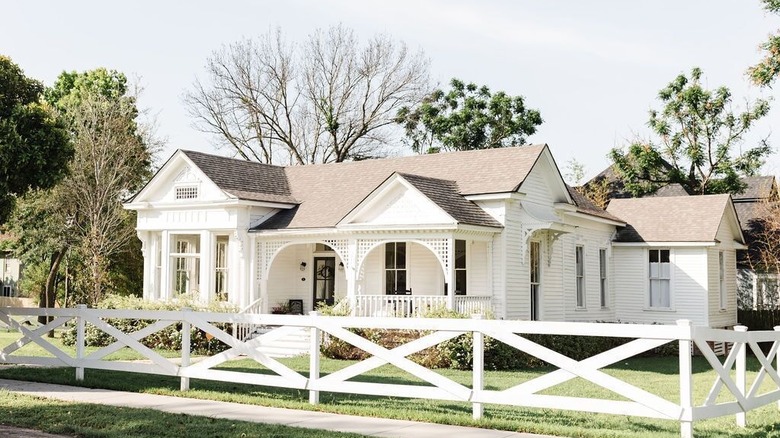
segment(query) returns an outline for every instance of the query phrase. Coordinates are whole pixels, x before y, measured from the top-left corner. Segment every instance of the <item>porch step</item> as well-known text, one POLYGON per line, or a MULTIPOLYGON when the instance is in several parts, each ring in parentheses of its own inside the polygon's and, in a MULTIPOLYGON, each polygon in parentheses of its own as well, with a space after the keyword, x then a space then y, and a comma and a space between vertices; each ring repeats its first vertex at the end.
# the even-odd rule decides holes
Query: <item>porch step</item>
MULTIPOLYGON (((291 357, 308 354, 310 346, 310 331, 306 328, 302 328, 293 331, 278 339, 263 343, 258 349, 262 353, 275 358, 291 357)), ((249 335, 249 340, 273 330, 272 328, 259 328, 249 335)))

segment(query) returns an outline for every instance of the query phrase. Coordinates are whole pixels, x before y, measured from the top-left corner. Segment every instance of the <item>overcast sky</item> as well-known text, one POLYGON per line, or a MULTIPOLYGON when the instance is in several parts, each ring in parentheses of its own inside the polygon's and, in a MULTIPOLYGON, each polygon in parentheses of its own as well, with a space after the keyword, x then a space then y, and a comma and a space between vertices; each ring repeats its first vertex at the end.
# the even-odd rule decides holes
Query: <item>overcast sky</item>
MULTIPOLYGON (((745 69, 759 59, 758 45, 780 27, 780 18, 764 13, 758 0, 548 1, 427 1, 423 0, 353 1, 190 1, 184 2, 135 0, 130 2, 25 0, 3 3, 0 31, 0 53, 11 57, 29 75, 50 85, 61 71, 108 67, 139 78, 145 90, 140 105, 158 116, 158 134, 168 139, 162 160, 179 147, 229 155, 227 150, 216 151, 207 136, 194 130, 181 102, 181 95, 203 71, 206 58, 221 45, 264 33, 272 26, 280 26, 290 41, 302 41, 316 28, 343 23, 365 38, 381 31, 424 51, 431 61, 433 80, 445 86, 452 76, 525 97, 528 106, 540 110, 545 123, 528 141, 548 144, 564 173, 567 161, 574 157, 585 165, 588 177, 609 165, 606 156, 610 148, 623 145, 637 135, 647 136, 647 110, 658 106, 656 92, 682 72, 696 65, 704 70, 706 83, 710 87, 725 85, 733 90, 735 105, 744 107, 744 98, 780 97, 779 91, 753 88, 745 76, 745 69)), ((755 130, 749 142, 768 136, 774 148, 780 149, 780 110, 774 110, 755 130)), ((764 173, 780 174, 780 154, 774 154, 764 173)))

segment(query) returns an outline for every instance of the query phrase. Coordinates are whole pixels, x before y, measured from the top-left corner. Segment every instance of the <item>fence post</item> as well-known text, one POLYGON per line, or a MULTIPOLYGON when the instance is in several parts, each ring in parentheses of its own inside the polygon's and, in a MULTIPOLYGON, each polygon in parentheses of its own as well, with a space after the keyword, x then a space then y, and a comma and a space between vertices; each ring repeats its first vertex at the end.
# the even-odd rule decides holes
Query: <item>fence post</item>
POLYGON ((85 323, 84 314, 87 308, 86 304, 80 304, 76 306, 77 324, 76 354, 76 359, 77 365, 76 370, 75 377, 77 381, 84 381, 84 367, 82 362, 84 358, 85 342, 85 323))
MULTIPOLYGON (((309 381, 310 388, 314 382, 319 379, 320 373, 320 331, 314 322, 313 322, 310 330, 310 358, 309 381)), ((309 390, 309 404, 319 404, 319 391, 313 390, 309 390)), ((319 316, 317 311, 308 312, 312 318, 312 322, 319 316)))
MULTIPOLYGON (((473 335, 473 356, 472 375, 473 379, 472 386, 472 399, 484 389, 484 336, 482 332, 474 330, 473 335)), ((480 419, 483 415, 483 407, 482 403, 472 403, 472 414, 474 419, 480 419)), ((471 319, 480 320, 483 318, 481 314, 473 314, 471 319)))
POLYGON ((693 438, 693 389, 692 366, 692 349, 693 329, 691 320, 682 319, 677 321, 677 325, 688 329, 686 334, 679 339, 679 374, 680 406, 683 410, 683 414, 680 421, 682 438, 693 438))
MULTIPOLYGON (((187 307, 182 307, 182 320, 181 337, 182 341, 181 348, 181 362, 179 368, 179 373, 190 365, 191 337, 191 325, 188 319, 191 308, 187 307)), ((190 377, 180 377, 180 391, 188 391, 190 388, 190 377)))
MULTIPOLYGON (((779 351, 776 355, 776 360, 775 371, 780 370, 780 353, 779 351)), ((780 326, 775 326, 773 327, 775 332, 780 332, 780 326)), ((776 336, 775 344, 780 343, 780 338, 779 340, 776 336)), ((778 401, 778 409, 780 409, 780 401, 778 401)))
MULTIPOLYGON (((735 365, 736 367, 736 383, 736 387, 743 396, 746 394, 746 357, 747 343, 745 339, 737 345, 735 342, 734 347, 740 348, 737 353, 735 365)), ((737 426, 744 427, 746 426, 746 412, 743 407, 743 411, 736 414, 736 422, 737 426)), ((742 325, 738 325, 733 327, 736 332, 744 333, 748 331, 748 327, 742 325)))

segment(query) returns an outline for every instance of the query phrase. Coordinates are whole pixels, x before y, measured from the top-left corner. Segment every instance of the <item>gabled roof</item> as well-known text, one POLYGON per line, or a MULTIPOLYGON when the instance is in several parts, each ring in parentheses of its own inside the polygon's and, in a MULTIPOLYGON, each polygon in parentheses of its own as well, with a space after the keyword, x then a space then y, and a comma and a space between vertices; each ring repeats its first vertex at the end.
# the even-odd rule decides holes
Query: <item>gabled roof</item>
POLYGON ((729 194, 714 195, 612 199, 606 211, 621 218, 629 225, 619 231, 615 240, 619 242, 714 242, 724 214, 732 214, 737 222, 729 194))
POLYGON ((494 227, 504 227, 500 223, 473 202, 469 201, 459 194, 457 184, 453 181, 427 177, 403 173, 397 173, 437 205, 459 223, 464 224, 494 227))
POLYGON ((192 151, 182 150, 181 152, 188 158, 213 182, 223 191, 243 200, 288 203, 296 204, 297 200, 292 195, 285 173, 284 167, 270 165, 218 156, 192 151))
POLYGON ((547 148, 546 144, 472 151, 450 152, 394 158, 314 165, 292 166, 284 168, 290 190, 299 205, 292 209, 278 212, 267 221, 259 225, 255 230, 290 228, 310 228, 333 227, 394 172, 450 181, 449 185, 459 196, 515 192, 522 184, 541 155, 547 148))

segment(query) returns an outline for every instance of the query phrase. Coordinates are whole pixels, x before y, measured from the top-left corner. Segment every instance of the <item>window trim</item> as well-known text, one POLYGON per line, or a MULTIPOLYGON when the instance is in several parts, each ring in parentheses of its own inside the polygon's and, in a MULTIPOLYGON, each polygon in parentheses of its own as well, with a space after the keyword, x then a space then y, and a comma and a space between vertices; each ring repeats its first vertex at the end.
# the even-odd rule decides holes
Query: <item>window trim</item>
POLYGON ((576 309, 587 309, 586 282, 585 255, 584 245, 579 244, 575 246, 575 305, 576 309))
MULTIPOLYGON (((670 248, 648 248, 645 252, 645 276, 644 280, 646 289, 644 310, 648 311, 671 312, 675 312, 675 305, 673 283, 674 285, 674 251, 670 248), (668 279, 669 285, 669 307, 652 306, 651 297, 650 256, 650 251, 669 251, 669 275, 668 279)), ((659 253, 659 261, 660 259, 660 252, 659 253)))
POLYGON ((469 251, 469 246, 466 240, 460 239, 455 239, 454 242, 455 246, 453 249, 453 253, 456 255, 453 261, 453 268, 455 272, 455 278, 453 279, 455 294, 457 296, 466 296, 468 293, 468 267, 469 259, 468 255, 469 251), (462 268, 458 268, 457 261, 457 250, 458 242, 462 242, 463 247, 464 259, 464 265, 462 268), (463 291, 458 291, 458 272, 463 272, 465 282, 463 291))
POLYGON ((599 248, 599 282, 600 300, 601 308, 605 309, 609 309, 609 276, 608 253, 606 248, 599 248))
POLYGON ((529 319, 533 321, 538 321, 542 320, 543 308, 543 284, 542 280, 543 278, 542 247, 541 242, 536 240, 529 241, 529 290, 530 294, 534 294, 534 286, 536 286, 536 308, 534 308, 534 303, 532 299, 530 306, 529 319), (536 245, 536 255, 537 281, 533 283, 533 252, 532 247, 536 245))
POLYGON ((721 249, 718 253, 718 260, 719 282, 719 310, 727 310, 727 292, 725 274, 725 252, 721 249))
POLYGON ((384 258, 383 269, 385 281, 383 281, 384 295, 394 295, 398 290, 388 291, 387 288, 387 271, 395 271, 395 284, 397 288, 398 280, 397 275, 398 271, 404 271, 406 277, 405 282, 406 290, 409 290, 410 281, 409 274, 409 245, 404 241, 395 241, 391 242, 385 242, 383 246, 384 252, 384 258), (387 245, 393 245, 393 250, 395 263, 393 268, 387 268, 387 245), (398 263, 397 261, 398 257, 397 244, 404 244, 404 268, 398 268, 398 263))

